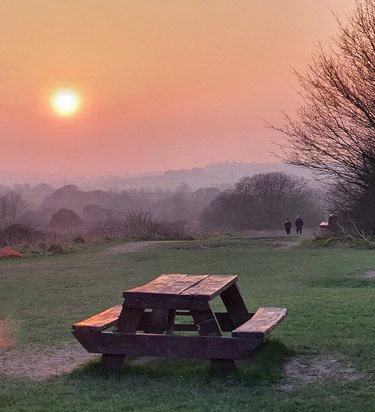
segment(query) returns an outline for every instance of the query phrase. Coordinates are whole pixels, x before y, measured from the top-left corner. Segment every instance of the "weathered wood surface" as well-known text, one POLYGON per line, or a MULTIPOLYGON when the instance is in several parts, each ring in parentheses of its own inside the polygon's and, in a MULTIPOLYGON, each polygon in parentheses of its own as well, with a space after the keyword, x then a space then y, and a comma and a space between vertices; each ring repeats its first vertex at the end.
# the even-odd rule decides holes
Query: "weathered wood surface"
POLYGON ((222 332, 217 320, 214 314, 211 309, 205 312, 199 311, 192 311, 191 313, 195 324, 198 330, 200 336, 222 336, 222 332))
POLYGON ((164 287, 155 292, 159 295, 167 294, 178 295, 183 294, 187 290, 188 290, 204 281, 206 279, 210 277, 209 275, 186 275, 185 277, 179 280, 174 281, 164 287))
MULTIPOLYGON (((222 331, 215 315, 210 308, 210 310, 205 312, 199 311, 191 311, 194 323, 197 327, 200 336, 222 336, 222 331)), ((227 370, 235 368, 235 364, 233 358, 228 359, 224 357, 222 351, 220 356, 212 356, 208 359, 210 359, 211 365, 214 370, 227 370)))
POLYGON ((125 355, 116 355, 104 353, 103 354, 101 358, 100 363, 101 368, 111 370, 118 370, 122 368, 124 362, 125 356, 125 355))
MULTIPOLYGON (((144 309, 130 309, 126 311, 123 307, 116 326, 119 332, 125 333, 136 333, 138 327, 143 315, 144 309)), ((125 354, 115 354, 108 352, 107 348, 103 347, 101 351, 102 355, 100 364, 103 369, 107 369, 116 370, 120 369, 123 365, 125 357, 125 354)), ((97 333, 90 333, 91 337, 98 335, 97 333)))
POLYGON ((90 353, 105 353, 112 356, 116 355, 168 357, 174 358, 178 357, 187 358, 222 359, 241 359, 248 356, 262 343, 262 339, 257 338, 247 339, 219 336, 185 336, 149 334, 120 333, 114 332, 108 333, 104 332, 94 333, 83 332, 75 329, 73 333, 77 339, 85 348, 90 353))
MULTIPOLYGON (((197 326, 193 323, 177 323, 180 315, 185 317, 192 316, 190 311, 178 311, 170 310, 169 313, 170 318, 168 318, 167 327, 168 334, 172 331, 198 331, 197 326)), ((215 312, 214 314, 217 320, 221 330, 224 332, 230 332, 235 328, 228 313, 222 312, 215 312)), ((152 312, 147 312, 145 311, 139 324, 137 330, 140 331, 145 331, 151 320, 152 312)))
POLYGON ((189 299, 179 299, 177 295, 169 295, 168 297, 158 296, 151 296, 148 298, 126 297, 123 305, 124 308, 140 308, 147 309, 151 308, 156 309, 179 310, 199 310, 206 311, 209 306, 208 302, 203 300, 189 299))
POLYGON ((254 337, 263 337, 270 332, 286 317, 287 313, 287 309, 285 308, 264 307, 258 309, 252 318, 232 332, 232 336, 237 337, 245 337, 249 338, 254 337))
POLYGON ((152 333, 161 334, 165 332, 166 331, 168 319, 169 311, 165 309, 154 309, 150 314, 148 321, 149 322, 145 325, 144 332, 147 333, 152 333))
POLYGON ((250 319, 250 315, 236 283, 233 283, 229 288, 222 292, 220 296, 235 327, 237 327, 248 321, 250 319))
POLYGON ((125 291, 124 292, 124 296, 130 292, 133 294, 136 293, 142 294, 143 293, 154 293, 174 281, 180 280, 187 276, 186 274, 163 274, 144 285, 125 291))
POLYGON ((118 331, 125 332, 136 332, 142 319, 144 315, 144 308, 123 308, 123 309, 119 317, 118 321, 116 325, 118 331))
POLYGON ((197 298, 207 300, 211 300, 218 295, 224 290, 228 288, 237 281, 237 275, 212 275, 207 277, 197 284, 184 290, 180 294, 185 296, 185 295, 197 297, 197 298))
POLYGON ((207 301, 212 299, 221 293, 237 281, 237 275, 200 275, 172 274, 170 275, 164 274, 145 285, 122 292, 125 300, 132 299, 146 300, 153 299, 192 300, 202 300, 207 301))
POLYGON ((116 324, 122 309, 122 306, 115 306, 104 311, 85 320, 73 324, 73 329, 78 329, 88 331, 101 331, 112 326, 116 324))

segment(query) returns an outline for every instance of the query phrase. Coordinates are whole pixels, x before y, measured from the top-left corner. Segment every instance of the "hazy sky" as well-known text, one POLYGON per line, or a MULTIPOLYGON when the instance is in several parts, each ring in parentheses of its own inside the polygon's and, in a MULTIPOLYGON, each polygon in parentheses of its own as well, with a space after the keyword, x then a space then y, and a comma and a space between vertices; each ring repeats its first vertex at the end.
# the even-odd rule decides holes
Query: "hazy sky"
POLYGON ((318 42, 325 44, 338 31, 331 9, 341 16, 351 12, 355 0, 69 0, 12 0, 0 2, 0 170, 30 170, 84 175, 115 174, 198 166, 220 161, 275 161, 268 152, 272 147, 271 141, 282 137, 265 128, 262 118, 277 123, 283 110, 293 113, 298 98, 293 88, 297 86, 290 67, 303 70, 318 42), (82 106, 73 117, 60 117, 50 107, 50 96, 55 91, 69 86, 81 96, 82 106))

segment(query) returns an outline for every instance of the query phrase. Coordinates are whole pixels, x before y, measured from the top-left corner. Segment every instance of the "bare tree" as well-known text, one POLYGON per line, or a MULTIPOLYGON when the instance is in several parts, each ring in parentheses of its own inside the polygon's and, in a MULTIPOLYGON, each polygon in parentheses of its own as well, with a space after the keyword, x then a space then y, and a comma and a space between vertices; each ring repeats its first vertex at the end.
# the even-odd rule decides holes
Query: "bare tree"
POLYGON ((24 199, 21 192, 13 190, 10 190, 0 194, 0 223, 4 224, 7 223, 14 222, 18 216, 27 210, 27 203, 24 199))
POLYGON ((296 73, 301 87, 301 103, 294 118, 284 113, 284 123, 279 127, 272 127, 286 135, 287 143, 284 147, 284 159, 291 164, 310 168, 333 186, 335 194, 332 198, 336 207, 344 204, 349 205, 349 209, 357 208, 362 204, 361 213, 368 213, 370 205, 374 210, 375 202, 375 0, 357 0, 355 10, 344 25, 337 19, 339 26, 339 32, 327 51, 321 46, 304 73, 296 73))
POLYGON ((24 199, 21 192, 17 191, 9 191, 8 194, 9 211, 10 217, 13 221, 21 214, 26 211, 27 207, 27 203, 24 199))
POLYGON ((207 228, 234 229, 276 229, 281 227, 284 220, 287 216, 303 214, 309 225, 315 225, 320 214, 315 197, 303 179, 280 172, 270 172, 241 178, 236 184, 234 189, 221 193, 204 211, 202 215, 202 224, 207 228))

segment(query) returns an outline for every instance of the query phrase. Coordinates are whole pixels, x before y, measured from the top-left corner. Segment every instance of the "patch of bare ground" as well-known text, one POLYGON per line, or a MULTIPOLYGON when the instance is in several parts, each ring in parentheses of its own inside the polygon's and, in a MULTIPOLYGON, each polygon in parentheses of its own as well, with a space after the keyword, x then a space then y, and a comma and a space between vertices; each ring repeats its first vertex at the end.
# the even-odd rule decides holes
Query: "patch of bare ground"
POLYGON ((330 380, 344 382, 353 382, 365 378, 365 375, 356 369, 342 358, 325 355, 320 355, 316 356, 305 356, 295 357, 285 364, 284 369, 284 374, 285 382, 278 386, 280 390, 287 391, 293 391, 302 385, 320 382, 326 380, 330 380))
POLYGON ((13 348, 4 349, 0 349, 0 376, 4 375, 9 377, 24 378, 35 380, 40 380, 70 372, 82 364, 94 358, 96 355, 90 354, 81 348, 73 346, 65 346, 46 349, 33 347, 21 350, 13 348))
POLYGON ((371 270, 367 271, 362 275, 361 274, 361 278, 369 280, 375 280, 375 270, 371 270))
POLYGON ((299 246, 300 244, 300 240, 292 240, 288 241, 277 241, 274 246, 275 249, 280 249, 284 250, 293 249, 299 246))
POLYGON ((108 254, 131 253, 136 252, 142 252, 155 250, 161 246, 165 245, 169 245, 178 243, 182 243, 185 241, 141 241, 137 242, 132 242, 122 245, 106 249, 105 253, 108 254))

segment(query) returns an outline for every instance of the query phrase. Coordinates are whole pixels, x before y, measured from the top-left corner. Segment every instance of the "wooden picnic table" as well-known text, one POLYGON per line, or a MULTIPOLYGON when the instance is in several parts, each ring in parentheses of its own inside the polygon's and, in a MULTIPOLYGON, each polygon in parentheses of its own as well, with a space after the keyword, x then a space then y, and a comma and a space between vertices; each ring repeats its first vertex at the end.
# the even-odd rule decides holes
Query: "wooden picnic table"
POLYGON ((249 313, 238 288, 236 275, 207 275, 163 274, 145 285, 128 290, 123 292, 124 302, 122 306, 115 306, 85 320, 73 324, 72 333, 89 352, 102 354, 101 364, 104 368, 115 369, 122 367, 125 356, 146 356, 200 358, 210 359, 214 368, 234 368, 234 360, 249 357, 262 344, 267 334, 283 320, 287 313, 286 308, 259 308, 256 313, 249 313), (209 302, 220 295, 227 312, 213 312, 209 302), (177 320, 182 317, 190 319, 191 323, 178 323, 177 320), (231 332, 230 336, 224 335, 225 332, 231 332))

